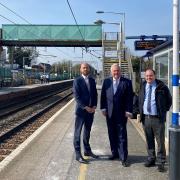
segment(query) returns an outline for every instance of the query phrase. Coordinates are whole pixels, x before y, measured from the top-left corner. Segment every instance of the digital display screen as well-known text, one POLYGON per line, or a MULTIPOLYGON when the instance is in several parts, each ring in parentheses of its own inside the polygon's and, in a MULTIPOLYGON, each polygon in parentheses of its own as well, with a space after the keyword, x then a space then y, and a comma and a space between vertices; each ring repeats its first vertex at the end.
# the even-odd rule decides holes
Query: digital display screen
POLYGON ((166 41, 163 40, 144 40, 140 41, 136 41, 134 42, 135 50, 149 50, 156 47, 156 46, 160 45, 166 41))

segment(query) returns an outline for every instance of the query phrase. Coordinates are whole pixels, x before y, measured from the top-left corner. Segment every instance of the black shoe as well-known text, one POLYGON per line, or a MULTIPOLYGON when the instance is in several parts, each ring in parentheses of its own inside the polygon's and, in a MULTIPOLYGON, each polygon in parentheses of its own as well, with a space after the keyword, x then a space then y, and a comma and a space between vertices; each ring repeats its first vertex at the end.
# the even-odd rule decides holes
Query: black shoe
POLYGON ((111 155, 111 157, 110 155, 108 159, 110 160, 114 160, 119 159, 119 156, 117 155, 111 155))
POLYGON ((122 166, 124 167, 128 167, 130 165, 126 162, 128 161, 122 161, 122 166))
POLYGON ((155 161, 151 161, 147 160, 144 165, 146 167, 151 167, 155 166, 155 161))
POLYGON ((91 151, 89 152, 84 152, 84 156, 89 156, 96 159, 100 157, 96 155, 91 151))
POLYGON ((165 170, 164 164, 162 163, 163 164, 158 164, 158 171, 160 172, 164 172, 165 170))
POLYGON ((90 162, 88 161, 82 157, 77 157, 76 160, 81 163, 88 164, 90 162))

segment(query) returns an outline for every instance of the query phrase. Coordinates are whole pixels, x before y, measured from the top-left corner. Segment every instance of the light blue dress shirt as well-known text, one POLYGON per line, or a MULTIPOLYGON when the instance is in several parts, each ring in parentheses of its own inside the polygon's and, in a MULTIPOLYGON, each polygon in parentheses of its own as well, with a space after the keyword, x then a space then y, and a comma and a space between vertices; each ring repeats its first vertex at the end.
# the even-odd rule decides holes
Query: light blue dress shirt
POLYGON ((115 95, 116 92, 118 87, 119 81, 120 78, 117 79, 113 78, 113 90, 115 95))
POLYGON ((154 80, 152 84, 150 84, 146 83, 145 92, 145 96, 143 108, 143 113, 146 115, 157 115, 157 108, 155 98, 155 90, 157 86, 155 81, 154 80), (150 85, 152 86, 151 101, 151 112, 148 112, 147 109, 148 97, 150 86, 150 85))

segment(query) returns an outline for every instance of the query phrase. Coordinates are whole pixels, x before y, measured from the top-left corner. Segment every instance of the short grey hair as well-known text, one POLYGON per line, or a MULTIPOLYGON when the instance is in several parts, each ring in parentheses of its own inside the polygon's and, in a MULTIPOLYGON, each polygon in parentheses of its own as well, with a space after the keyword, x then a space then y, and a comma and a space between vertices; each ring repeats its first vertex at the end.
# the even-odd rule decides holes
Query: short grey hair
POLYGON ((118 67, 120 71, 121 69, 119 65, 120 64, 115 63, 111 65, 111 72, 113 68, 114 67, 118 67))

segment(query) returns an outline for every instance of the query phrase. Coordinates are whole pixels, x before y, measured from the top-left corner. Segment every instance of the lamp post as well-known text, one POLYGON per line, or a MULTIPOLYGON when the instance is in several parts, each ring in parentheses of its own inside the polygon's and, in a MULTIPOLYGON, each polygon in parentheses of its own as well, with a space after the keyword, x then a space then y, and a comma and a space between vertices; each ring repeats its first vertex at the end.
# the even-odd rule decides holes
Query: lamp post
POLYGON ((108 12, 104 11, 98 11, 95 13, 101 14, 105 13, 110 14, 120 15, 123 16, 123 27, 121 22, 119 23, 120 25, 120 32, 119 30, 120 34, 119 39, 119 45, 118 50, 119 52, 118 54, 119 58, 118 56, 119 60, 119 67, 121 64, 121 56, 123 52, 123 56, 125 60, 125 13, 123 12, 113 12, 109 11, 111 12, 106 11, 108 12))
POLYGON ((44 64, 44 75, 45 77, 46 67, 45 62, 44 64))
MULTIPOLYGON (((101 20, 98 20, 93 23, 98 24, 109 24, 118 25, 119 27, 119 34, 122 34, 122 23, 109 22, 105 22, 101 20)), ((117 47, 118 52, 119 66, 121 65, 121 56, 122 42, 120 36, 119 39, 118 43, 119 42, 118 44, 118 49, 117 47)))
POLYGON ((173 95, 173 102, 172 119, 172 123, 170 128, 169 129, 169 178, 170 180, 174 180, 179 179, 180 175, 179 166, 180 168, 180 131, 179 112, 179 0, 173 0, 173 73, 172 77, 173 95))
POLYGON ((23 78, 25 84, 25 59, 31 59, 33 57, 29 56, 31 57, 23 57, 23 78))
POLYGON ((101 14, 105 13, 110 14, 120 15, 123 16, 123 39, 122 40, 124 48, 125 50, 125 13, 123 12, 110 12, 106 11, 108 12, 104 11, 98 11, 95 13, 101 14))
POLYGON ((70 80, 72 77, 72 61, 69 61, 69 72, 70 70, 69 74, 70 78, 69 76, 70 80))

